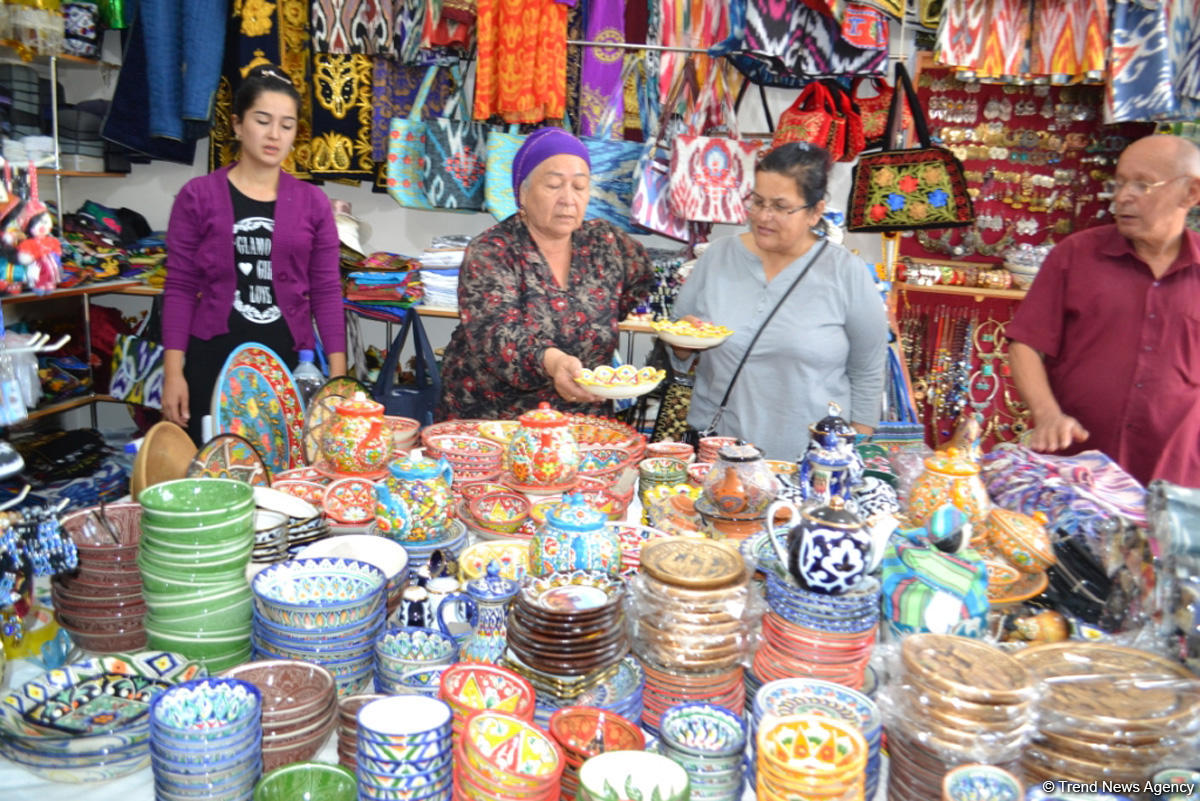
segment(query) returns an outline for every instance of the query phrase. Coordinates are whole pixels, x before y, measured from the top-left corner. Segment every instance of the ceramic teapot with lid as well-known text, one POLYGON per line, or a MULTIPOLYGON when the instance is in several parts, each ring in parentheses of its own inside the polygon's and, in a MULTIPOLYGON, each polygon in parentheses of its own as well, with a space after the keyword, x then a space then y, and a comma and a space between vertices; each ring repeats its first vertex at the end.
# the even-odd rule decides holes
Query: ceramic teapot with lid
POLYGON ((500 564, 494 560, 487 565, 486 575, 466 582, 463 588, 475 607, 475 617, 472 630, 466 637, 461 648, 461 661, 494 664, 500 664, 507 647, 507 606, 520 589, 520 582, 500 576, 500 564))
MULTIPOLYGON (((377 486, 377 500, 385 506, 389 499, 399 499, 408 517, 408 527, 404 540, 411 542, 423 542, 440 538, 448 524, 453 498, 451 489, 452 467, 442 457, 436 460, 411 456, 393 461, 389 469, 390 474, 382 484, 377 486)), ((393 503, 392 507, 398 511, 399 506, 393 503)))
POLYGON ((724 445, 718 452, 717 459, 707 473, 701 486, 701 497, 707 506, 722 515, 743 518, 758 518, 763 516, 778 494, 780 486, 774 472, 764 458, 762 452, 752 444, 724 445))
MULTIPOLYGON (((802 587, 815 592, 838 595, 849 591, 877 566, 883 552, 883 544, 874 540, 874 533, 863 520, 847 509, 842 498, 834 496, 827 505, 800 510, 788 500, 772 503, 767 512, 768 537, 781 563, 802 587), (775 524, 776 512, 786 511, 790 514, 786 523, 778 529, 775 524), (785 543, 780 541, 780 528, 785 543)), ((882 526, 877 530, 885 542, 894 527, 882 526)))
POLYGON ((570 494, 547 511, 544 524, 538 528, 530 542, 529 551, 531 575, 540 576, 555 572, 568 572, 576 570, 602 571, 617 576, 622 568, 620 540, 615 528, 607 527, 608 515, 589 506, 581 494, 570 494))
POLYGON ((366 474, 382 470, 391 451, 391 429, 385 424, 383 405, 368 398, 361 392, 356 392, 353 398, 347 399, 336 405, 334 418, 328 424, 321 439, 321 453, 331 468, 339 473, 354 474, 366 474))
POLYGON ((526 412, 518 417, 519 426, 509 441, 505 457, 506 470, 513 481, 521 487, 546 488, 565 487, 575 481, 580 461, 579 446, 573 434, 568 416, 551 408, 547 402, 540 402, 537 409, 526 412))
POLYGON ((983 525, 992 507, 986 488, 980 476, 980 467, 955 447, 935 453, 924 460, 925 470, 918 476, 910 490, 906 514, 912 527, 924 527, 934 512, 943 505, 949 502, 964 512, 977 531, 983 525))

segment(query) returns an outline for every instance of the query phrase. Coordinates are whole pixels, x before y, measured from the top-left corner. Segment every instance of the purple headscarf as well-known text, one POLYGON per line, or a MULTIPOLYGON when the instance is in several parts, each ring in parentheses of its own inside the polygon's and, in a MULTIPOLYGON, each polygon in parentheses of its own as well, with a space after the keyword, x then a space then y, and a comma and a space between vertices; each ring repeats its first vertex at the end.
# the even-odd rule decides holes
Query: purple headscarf
POLYGON ((519 187, 532 171, 546 159, 559 155, 572 155, 580 157, 591 170, 590 159, 585 145, 577 138, 563 129, 554 127, 544 127, 528 135, 514 157, 512 164, 512 185, 514 197, 519 202, 519 187))

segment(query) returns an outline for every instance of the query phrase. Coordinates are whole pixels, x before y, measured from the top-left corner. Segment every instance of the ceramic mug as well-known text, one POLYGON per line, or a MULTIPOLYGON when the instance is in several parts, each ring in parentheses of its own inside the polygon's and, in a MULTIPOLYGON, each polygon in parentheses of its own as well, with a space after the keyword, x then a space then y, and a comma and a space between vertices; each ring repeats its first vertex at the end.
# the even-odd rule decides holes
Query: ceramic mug
POLYGON ((451 576, 438 576, 428 580, 425 588, 428 594, 432 613, 439 622, 443 622, 450 635, 456 639, 461 639, 471 632, 475 624, 477 611, 474 601, 466 594, 462 592, 458 580, 451 576))
POLYGON ((456 592, 441 596, 436 606, 428 588, 417 585, 410 585, 404 589, 399 605, 390 622, 400 625, 436 629, 447 635, 457 639, 470 633, 470 627, 463 632, 461 624, 452 629, 447 618, 449 611, 461 608, 466 610, 465 615, 473 628, 475 616, 475 603, 464 593, 456 592))

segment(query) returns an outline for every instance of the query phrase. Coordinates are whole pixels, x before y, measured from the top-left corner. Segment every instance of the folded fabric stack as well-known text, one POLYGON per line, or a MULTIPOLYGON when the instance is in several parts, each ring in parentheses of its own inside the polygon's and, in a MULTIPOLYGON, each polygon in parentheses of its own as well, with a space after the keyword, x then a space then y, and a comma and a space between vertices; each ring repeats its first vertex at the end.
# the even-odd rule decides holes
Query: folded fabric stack
POLYGON ((363 316, 388 321, 404 320, 404 311, 419 302, 424 295, 417 260, 401 255, 380 252, 374 254, 358 263, 364 270, 347 273, 345 285, 345 304, 347 308, 363 316))
POLYGON ((88 172, 105 172, 105 143, 100 134, 103 115, 98 109, 88 106, 70 106, 60 108, 58 126, 59 135, 60 167, 65 170, 72 170, 88 172))
POLYGON ((426 296, 421 305, 446 308, 458 308, 457 292, 458 278, 458 271, 464 257, 466 247, 471 238, 465 235, 448 235, 435 237, 428 248, 424 250, 420 258, 422 281, 425 287, 426 296))
POLYGON ((156 286, 161 286, 166 255, 165 241, 162 234, 152 233, 141 215, 126 209, 116 210, 88 200, 75 213, 65 215, 62 226, 64 234, 63 261, 64 278, 60 286, 70 286, 87 281, 97 281, 119 278, 144 280, 155 274, 159 277, 156 286))
POLYGON ((423 267, 420 272, 420 277, 425 293, 422 305, 433 307, 458 309, 458 280, 459 274, 457 269, 428 269, 423 267))

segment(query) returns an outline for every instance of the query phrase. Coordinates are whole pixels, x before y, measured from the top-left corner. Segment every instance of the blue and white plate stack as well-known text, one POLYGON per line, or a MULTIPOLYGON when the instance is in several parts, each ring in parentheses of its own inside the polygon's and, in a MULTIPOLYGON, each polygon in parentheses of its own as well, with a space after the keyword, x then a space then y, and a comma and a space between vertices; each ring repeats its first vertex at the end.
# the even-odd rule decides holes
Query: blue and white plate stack
POLYGON ((339 558, 294 559, 270 566, 255 576, 251 585, 255 600, 252 640, 256 659, 276 658, 306 661, 322 665, 334 675, 340 697, 368 691, 372 684, 375 661, 374 642, 383 629, 386 612, 385 593, 388 577, 378 567, 359 560, 339 558))
POLYGON ((618 665, 613 675, 571 699, 558 699, 547 693, 538 694, 534 711, 534 722, 548 730, 550 716, 559 709, 571 706, 590 706, 614 712, 629 720, 640 721, 643 713, 643 696, 646 680, 645 673, 637 659, 626 655, 618 665))
POLYGON ((217 798, 238 801, 250 800, 262 771, 261 744, 261 693, 252 684, 235 679, 206 678, 183 683, 167 690, 155 698, 150 707, 150 745, 156 801, 193 801, 198 798, 217 798))
POLYGON ((443 669, 458 660, 459 648, 457 642, 447 634, 428 628, 403 626, 391 628, 375 641, 375 686, 377 692, 390 695, 420 694, 436 698, 439 692, 441 673, 443 669))
POLYGON ((691 783, 690 801, 738 801, 742 798, 744 777, 743 763, 747 737, 747 726, 742 717, 726 707, 705 703, 683 703, 671 707, 662 714, 659 727, 659 752, 683 766, 691 783))
POLYGON ((856 725, 868 744, 868 755, 865 771, 865 798, 873 800, 879 780, 882 716, 875 702, 862 693, 836 683, 806 678, 793 678, 773 681, 763 684, 755 696, 747 754, 748 769, 752 787, 756 786, 754 773, 756 762, 754 747, 757 730, 763 718, 802 714, 824 715, 856 725))
POLYGON ((452 710, 444 701, 419 695, 402 695, 373 700, 358 711, 357 766, 358 798, 363 801, 450 801, 452 790, 452 710))

